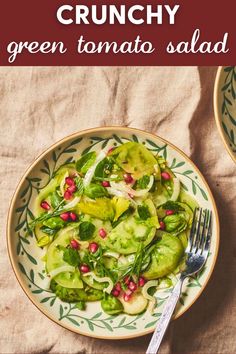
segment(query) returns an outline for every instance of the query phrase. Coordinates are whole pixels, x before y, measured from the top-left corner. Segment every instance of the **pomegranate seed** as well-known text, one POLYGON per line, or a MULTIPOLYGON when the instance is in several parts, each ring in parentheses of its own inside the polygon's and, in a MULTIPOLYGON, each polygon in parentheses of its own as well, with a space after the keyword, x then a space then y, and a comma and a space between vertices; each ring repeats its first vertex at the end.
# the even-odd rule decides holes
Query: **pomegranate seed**
POLYGON ((102 183, 101 183, 103 187, 110 187, 110 182, 108 181, 102 181, 102 183))
POLYGON ((74 239, 73 238, 70 242, 70 244, 71 248, 75 249, 79 249, 79 243, 74 239))
POLYGON ((64 194, 64 199, 68 200, 72 198, 72 193, 67 189, 64 194))
POLYGON ((65 182, 68 186, 74 186, 75 184, 75 183, 74 179, 70 177, 66 177, 65 182))
POLYGON ((164 180, 170 180, 171 178, 170 174, 167 172, 162 172, 161 175, 164 180))
POLYGON ((160 221, 159 224, 160 224, 160 228, 161 230, 165 230, 165 223, 162 221, 160 221))
POLYGON ((85 264, 82 264, 80 267, 80 271, 83 273, 88 273, 90 270, 89 266, 85 264))
POLYGON ((65 213, 60 214, 60 218, 64 221, 69 221, 70 217, 70 213, 69 212, 65 212, 65 213))
POLYGON ((127 292, 123 294, 123 297, 124 301, 128 302, 130 299, 131 298, 131 294, 128 294, 127 292))
POLYGON ((134 283, 136 282, 130 281, 128 285, 129 291, 130 289, 133 293, 137 288, 137 285, 134 283))
POLYGON ((120 291, 116 290, 118 289, 113 289, 112 291, 112 295, 116 297, 118 297, 120 295, 120 291))
POLYGON ((91 253, 96 253, 97 249, 98 251, 99 245, 97 243, 93 242, 89 244, 89 249, 91 253))
POLYGON ((69 187, 68 186, 67 191, 70 191, 68 192, 72 193, 76 192, 77 188, 76 185, 73 185, 69 187))
POLYGON ((124 279, 124 284, 129 285, 130 281, 130 277, 128 276, 127 275, 124 279))
POLYGON ((122 290, 120 282, 116 283, 114 288, 120 292, 122 290))
POLYGON ((145 285, 146 281, 146 280, 144 277, 140 277, 138 283, 139 286, 142 287, 145 285))
POLYGON ((42 201, 40 205, 41 207, 42 208, 46 210, 50 210, 51 207, 50 206, 48 202, 46 201, 42 201))
POLYGON ((128 184, 132 184, 134 181, 133 177, 129 174, 128 175, 127 173, 123 175, 124 179, 124 181, 128 184))
POLYGON ((168 216, 169 215, 173 215, 174 213, 174 211, 172 210, 166 210, 166 215, 168 216))
POLYGON ((99 235, 103 238, 105 238, 107 235, 107 233, 105 229, 103 228, 102 227, 99 231, 99 235))
POLYGON ((69 215, 71 221, 75 222, 77 220, 77 216, 74 212, 70 212, 69 215))

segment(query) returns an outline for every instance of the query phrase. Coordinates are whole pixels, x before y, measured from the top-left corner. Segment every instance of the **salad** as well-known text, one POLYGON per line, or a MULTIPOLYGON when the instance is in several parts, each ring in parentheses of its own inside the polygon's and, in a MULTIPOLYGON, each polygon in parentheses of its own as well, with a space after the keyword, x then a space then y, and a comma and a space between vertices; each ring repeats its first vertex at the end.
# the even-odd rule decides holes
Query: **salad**
POLYGON ((81 156, 76 162, 61 166, 54 174, 47 186, 41 189, 35 200, 35 219, 29 224, 37 239, 37 245, 45 251, 43 258, 46 275, 44 285, 52 290, 61 301, 74 302, 79 310, 85 310, 88 302, 99 301, 104 312, 110 315, 115 315, 123 312, 132 315, 141 313, 147 309, 151 311, 155 308, 156 302, 154 294, 157 290, 173 286, 177 276, 185 264, 184 256, 193 217, 193 210, 198 206, 195 200, 185 192, 179 180, 171 170, 163 157, 155 155, 142 144, 134 142, 129 142, 119 146, 98 152, 92 151, 81 156))

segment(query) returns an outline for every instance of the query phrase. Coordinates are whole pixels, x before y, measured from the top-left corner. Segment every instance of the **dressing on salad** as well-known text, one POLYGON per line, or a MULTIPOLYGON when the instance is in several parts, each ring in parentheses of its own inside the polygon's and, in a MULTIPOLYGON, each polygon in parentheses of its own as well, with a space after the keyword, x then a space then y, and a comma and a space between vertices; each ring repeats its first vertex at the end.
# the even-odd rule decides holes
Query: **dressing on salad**
POLYGON ((192 223, 193 211, 197 205, 196 201, 184 191, 179 181, 169 167, 165 159, 152 153, 141 143, 129 142, 107 151, 96 152, 92 151, 83 155, 74 163, 64 165, 58 169, 46 187, 41 190, 35 201, 35 219, 30 225, 36 236, 38 246, 45 249, 45 255, 43 259, 45 263, 47 285, 64 302, 75 302, 80 310, 84 310, 88 301, 100 301, 103 310, 112 316, 123 312, 131 315, 141 313, 148 308, 152 311, 155 306, 154 294, 156 290, 171 287, 184 264, 184 251, 187 245, 189 232, 192 223))

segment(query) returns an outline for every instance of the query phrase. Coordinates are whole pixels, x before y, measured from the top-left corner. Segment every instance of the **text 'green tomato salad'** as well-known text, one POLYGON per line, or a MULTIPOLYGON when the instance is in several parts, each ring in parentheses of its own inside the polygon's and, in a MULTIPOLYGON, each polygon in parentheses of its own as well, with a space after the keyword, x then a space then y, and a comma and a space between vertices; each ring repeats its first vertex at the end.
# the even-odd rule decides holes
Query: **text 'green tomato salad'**
POLYGON ((79 310, 84 310, 88 301, 100 301, 103 311, 110 315, 115 315, 123 312, 131 315, 140 313, 148 309, 152 312, 156 304, 154 294, 156 290, 171 287, 184 264, 184 254, 192 221, 194 208, 198 206, 195 200, 184 191, 180 183, 168 166, 165 159, 149 151, 144 145, 134 142, 128 142, 118 147, 97 153, 93 151, 83 155, 78 161, 63 166, 58 169, 46 187, 41 190, 35 201, 35 218, 29 226, 36 236, 38 246, 45 249, 44 263, 47 275, 45 283, 62 301, 76 303, 79 310))

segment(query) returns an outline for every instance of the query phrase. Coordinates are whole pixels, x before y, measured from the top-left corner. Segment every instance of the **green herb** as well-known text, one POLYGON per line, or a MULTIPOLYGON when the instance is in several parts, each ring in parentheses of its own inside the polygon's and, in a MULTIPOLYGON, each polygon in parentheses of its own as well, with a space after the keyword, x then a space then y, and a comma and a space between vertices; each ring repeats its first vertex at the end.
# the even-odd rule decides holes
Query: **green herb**
POLYGON ((86 307, 85 301, 80 301, 76 303, 76 308, 77 308, 82 311, 83 311, 87 308, 86 307))
POLYGON ((150 181, 150 176, 146 175, 145 175, 137 181, 137 186, 139 189, 143 189, 147 188, 148 185, 150 181))
POLYGON ((102 186, 102 185, 92 183, 84 189, 84 194, 90 198, 93 199, 104 197, 109 195, 108 194, 107 189, 102 186))
POLYGON ((79 226, 79 235, 81 240, 85 241, 91 239, 95 231, 95 225, 90 222, 86 221, 83 221, 79 226))
POLYGON ((148 206, 144 205, 139 205, 137 209, 138 211, 139 216, 142 220, 146 220, 151 217, 150 210, 149 212, 148 206))
POLYGON ((96 159, 96 152, 92 151, 94 152, 90 152, 82 156, 76 163, 76 167, 77 171, 83 174, 85 174, 88 170, 94 163, 96 159))
POLYGON ((117 274, 114 274, 113 272, 106 268, 105 263, 104 265, 103 251, 102 247, 99 247, 98 251, 94 254, 90 253, 91 252, 86 251, 83 258, 83 263, 85 263, 89 265, 91 269, 96 269, 96 274, 101 277, 107 276, 111 278, 111 280, 115 283, 117 280, 117 274))
POLYGON ((162 208, 166 210, 172 210, 176 212, 180 211, 184 211, 184 208, 180 205, 179 204, 179 203, 172 201, 167 201, 166 203, 160 206, 162 208))
POLYGON ((64 200, 63 199, 60 204, 57 206, 53 212, 47 213, 46 212, 42 214, 37 218, 34 219, 29 225, 29 232, 31 232, 35 227, 38 223, 41 223, 47 220, 56 216, 59 216, 62 212, 66 210, 64 203, 65 204, 64 200))
POLYGON ((128 276, 132 277, 133 276, 139 277, 142 267, 142 265, 145 261, 146 263, 145 249, 142 243, 140 243, 139 248, 136 253, 134 261, 126 267, 121 267, 119 268, 120 274, 120 278, 122 279, 128 276))
POLYGON ((69 264, 69 265, 77 267, 79 265, 80 261, 80 257, 78 251, 74 250, 76 249, 69 248, 65 248, 63 255, 63 260, 69 264))

